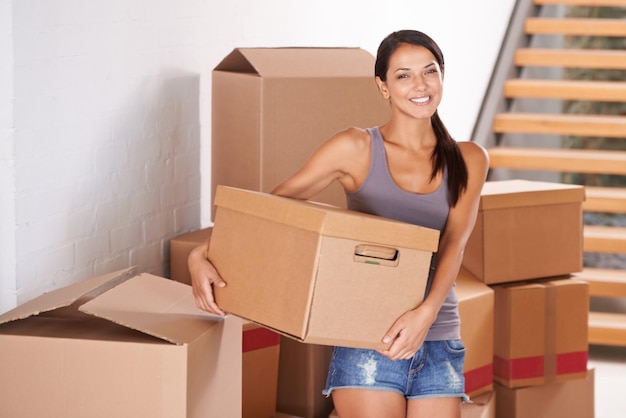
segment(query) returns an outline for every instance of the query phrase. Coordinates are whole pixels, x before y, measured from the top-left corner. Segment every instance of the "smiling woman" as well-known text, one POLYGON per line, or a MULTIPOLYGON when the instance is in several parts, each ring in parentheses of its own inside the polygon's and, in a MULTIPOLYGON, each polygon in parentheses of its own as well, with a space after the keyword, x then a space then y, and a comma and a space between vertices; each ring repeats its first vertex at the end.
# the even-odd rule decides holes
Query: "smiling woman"
MULTIPOLYGON (((360 417, 460 417, 460 403, 465 398, 463 373, 465 349, 461 341, 457 298, 453 284, 460 267, 463 250, 475 222, 480 194, 487 172, 488 163, 485 150, 473 142, 456 142, 448 132, 437 111, 442 98, 444 59, 438 45, 422 31, 405 30, 391 33, 380 43, 375 66, 375 80, 382 96, 388 101, 391 111, 390 119, 382 125, 364 128, 350 127, 332 136, 315 151, 301 169, 273 190, 273 194, 298 199, 310 199, 336 181, 345 189, 349 209, 355 210, 442 231, 438 252, 431 263, 424 299, 421 305, 400 315, 381 339, 390 348, 380 351, 335 346, 324 394, 332 397, 336 409, 341 418, 360 417)), ((201 308, 216 314, 225 314, 215 302, 212 286, 222 287, 226 284, 206 255, 206 244, 191 252, 189 263, 196 303, 201 308)))

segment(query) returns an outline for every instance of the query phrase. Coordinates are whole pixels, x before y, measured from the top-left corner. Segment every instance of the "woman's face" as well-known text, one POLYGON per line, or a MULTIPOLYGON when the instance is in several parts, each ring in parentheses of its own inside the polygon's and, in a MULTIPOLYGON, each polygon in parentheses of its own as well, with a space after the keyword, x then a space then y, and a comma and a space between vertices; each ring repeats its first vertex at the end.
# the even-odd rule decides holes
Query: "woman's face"
POLYGON ((430 118, 435 112, 441 101, 443 86, 443 76, 442 71, 433 54, 425 47, 408 44, 401 44, 390 57, 386 81, 384 82, 377 77, 379 88, 385 99, 389 99, 392 107, 414 118, 430 118))

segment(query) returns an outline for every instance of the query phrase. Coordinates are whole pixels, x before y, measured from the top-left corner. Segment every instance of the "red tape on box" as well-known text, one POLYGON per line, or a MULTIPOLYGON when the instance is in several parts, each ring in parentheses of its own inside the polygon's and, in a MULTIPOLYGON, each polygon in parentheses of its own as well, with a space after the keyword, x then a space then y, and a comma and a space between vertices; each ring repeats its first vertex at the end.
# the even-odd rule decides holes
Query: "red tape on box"
POLYGON ((242 351, 245 352, 251 351, 268 347, 278 345, 280 341, 280 334, 262 327, 258 328, 251 329, 243 332, 242 341, 242 351))
POLYGON ((465 383, 465 391, 468 393, 474 392, 474 391, 488 386, 492 384, 493 380, 493 367, 492 363, 487 365, 470 370, 464 373, 465 383))

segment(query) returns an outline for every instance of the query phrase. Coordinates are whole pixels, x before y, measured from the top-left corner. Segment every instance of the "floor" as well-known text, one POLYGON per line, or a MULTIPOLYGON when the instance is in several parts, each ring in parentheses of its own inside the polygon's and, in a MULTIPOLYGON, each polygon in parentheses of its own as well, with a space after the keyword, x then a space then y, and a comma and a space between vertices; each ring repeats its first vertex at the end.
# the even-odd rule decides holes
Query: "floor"
POLYGON ((626 418, 626 347, 590 346, 589 355, 589 368, 595 368, 595 418, 626 418))

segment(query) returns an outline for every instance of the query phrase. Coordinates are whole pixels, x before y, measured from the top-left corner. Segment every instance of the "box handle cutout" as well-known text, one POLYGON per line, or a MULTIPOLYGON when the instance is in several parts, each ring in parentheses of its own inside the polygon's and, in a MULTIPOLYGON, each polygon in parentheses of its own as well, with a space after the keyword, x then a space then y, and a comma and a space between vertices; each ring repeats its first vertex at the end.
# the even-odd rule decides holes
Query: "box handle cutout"
POLYGON ((368 244, 360 244, 355 247, 354 256, 354 261, 369 264, 392 266, 394 267, 398 265, 399 257, 399 250, 390 247, 368 244))

